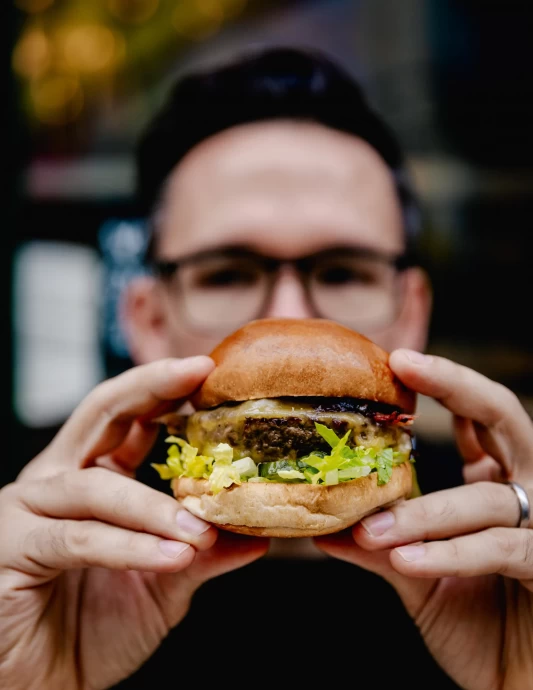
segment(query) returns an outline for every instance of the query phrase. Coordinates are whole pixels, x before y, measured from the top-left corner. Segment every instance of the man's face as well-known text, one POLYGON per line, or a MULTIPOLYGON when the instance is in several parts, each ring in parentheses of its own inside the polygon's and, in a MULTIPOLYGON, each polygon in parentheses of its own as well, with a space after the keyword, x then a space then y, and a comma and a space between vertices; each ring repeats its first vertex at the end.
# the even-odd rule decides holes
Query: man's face
MULTIPOLYGON (((368 250, 391 256, 401 255, 405 247, 401 212, 391 173, 376 151, 361 139, 316 124, 287 121, 273 121, 239 126, 215 135, 194 148, 168 177, 156 219, 155 258, 171 262, 202 252, 238 246, 271 258, 291 260, 338 247, 368 250)), ((261 317, 301 317, 322 316, 338 320, 340 298, 330 296, 347 292, 333 293, 330 277, 318 275, 320 264, 309 281, 316 287, 319 305, 324 313, 318 314, 300 273, 288 262, 268 278, 268 298, 261 302, 260 313, 252 313, 247 291, 262 280, 260 275, 234 278, 226 271, 223 281, 235 281, 227 295, 204 291, 222 301, 204 300, 207 309, 216 304, 212 314, 203 307, 201 328, 195 319, 196 292, 189 300, 189 292, 199 288, 203 268, 194 264, 170 280, 142 280, 131 288, 126 309, 133 357, 140 362, 164 356, 185 356, 207 353, 238 324, 240 313, 246 319, 261 317)), ((399 346, 424 348, 429 308, 427 284, 418 268, 400 272, 383 263, 390 303, 387 320, 373 319, 373 305, 356 291, 342 314, 350 319, 353 326, 389 350, 399 346)), ((376 306, 374 316, 384 307, 376 306)))

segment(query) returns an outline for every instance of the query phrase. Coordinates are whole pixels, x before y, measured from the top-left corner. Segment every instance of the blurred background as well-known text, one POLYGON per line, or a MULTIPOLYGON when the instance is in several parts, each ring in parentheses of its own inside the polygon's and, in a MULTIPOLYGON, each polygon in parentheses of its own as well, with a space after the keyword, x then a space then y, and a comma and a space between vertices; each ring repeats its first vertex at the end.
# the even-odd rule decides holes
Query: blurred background
MULTIPOLYGON (((143 220, 136 215, 133 200, 132 152, 138 132, 162 100, 176 75, 187 68, 228 57, 241 48, 273 44, 323 48, 363 82, 371 100, 396 132, 407 152, 424 207, 423 256, 433 278, 435 305, 429 349, 474 368, 514 389, 531 414, 533 410, 532 268, 533 236, 533 2, 507 0, 108 0, 8 0, 7 231, 11 247, 9 267, 11 374, 10 452, 2 464, 2 482, 8 481, 49 441, 75 406, 97 382, 131 365, 116 313, 117 301, 126 282, 141 270, 145 239, 143 220)), ((417 431, 444 445, 452 443, 449 417, 434 402, 422 400, 417 431)))

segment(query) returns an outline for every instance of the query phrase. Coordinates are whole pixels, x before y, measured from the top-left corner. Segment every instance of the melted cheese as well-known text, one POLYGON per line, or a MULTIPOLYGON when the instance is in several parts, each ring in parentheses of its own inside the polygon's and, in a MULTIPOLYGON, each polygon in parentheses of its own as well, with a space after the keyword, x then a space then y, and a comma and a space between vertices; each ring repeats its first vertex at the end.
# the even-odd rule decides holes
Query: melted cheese
POLYGON ((261 419, 292 418, 321 423, 330 427, 333 420, 345 422, 352 431, 349 441, 350 446, 358 446, 380 448, 392 447, 408 457, 411 450, 411 439, 409 434, 399 426, 377 426, 369 417, 357 412, 342 412, 318 410, 310 404, 300 403, 296 399, 290 403, 276 399, 262 399, 247 401, 235 406, 223 406, 210 410, 196 412, 189 417, 187 424, 187 437, 190 443, 204 453, 219 443, 229 442, 236 450, 236 457, 247 452, 238 442, 242 437, 245 419, 261 419))

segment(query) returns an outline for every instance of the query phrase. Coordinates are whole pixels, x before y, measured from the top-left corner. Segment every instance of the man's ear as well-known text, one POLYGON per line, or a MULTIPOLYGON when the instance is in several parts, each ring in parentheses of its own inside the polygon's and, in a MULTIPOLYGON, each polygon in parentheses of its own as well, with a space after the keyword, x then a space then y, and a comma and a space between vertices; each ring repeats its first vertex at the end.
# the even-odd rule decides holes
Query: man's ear
POLYGON ((147 276, 142 276, 132 280, 123 293, 120 308, 120 316, 132 359, 137 364, 142 364, 170 356, 171 348, 165 311, 160 288, 154 278, 147 276))
POLYGON ((430 281, 426 272, 418 267, 408 268, 402 278, 404 280, 402 305, 401 310, 393 324, 380 332, 375 332, 370 335, 371 339, 390 352, 398 348, 407 348, 423 352, 427 344, 432 304, 432 291, 430 281))

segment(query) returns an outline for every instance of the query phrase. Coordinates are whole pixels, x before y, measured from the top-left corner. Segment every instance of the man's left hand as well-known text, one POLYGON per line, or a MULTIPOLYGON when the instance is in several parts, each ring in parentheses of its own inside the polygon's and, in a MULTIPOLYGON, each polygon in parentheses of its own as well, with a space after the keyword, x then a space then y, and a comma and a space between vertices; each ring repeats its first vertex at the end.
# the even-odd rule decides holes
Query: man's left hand
POLYGON ((397 349, 390 357, 390 367, 409 388, 437 400, 453 414, 457 444, 464 460, 465 485, 409 500, 364 519, 348 532, 317 539, 316 543, 326 553, 378 573, 393 585, 419 628, 429 649, 437 661, 456 682, 467 690, 485 690, 492 687, 507 690, 533 689, 533 521, 519 529, 519 501, 508 480, 521 484, 533 506, 533 423, 513 392, 474 371, 445 359, 397 349))

